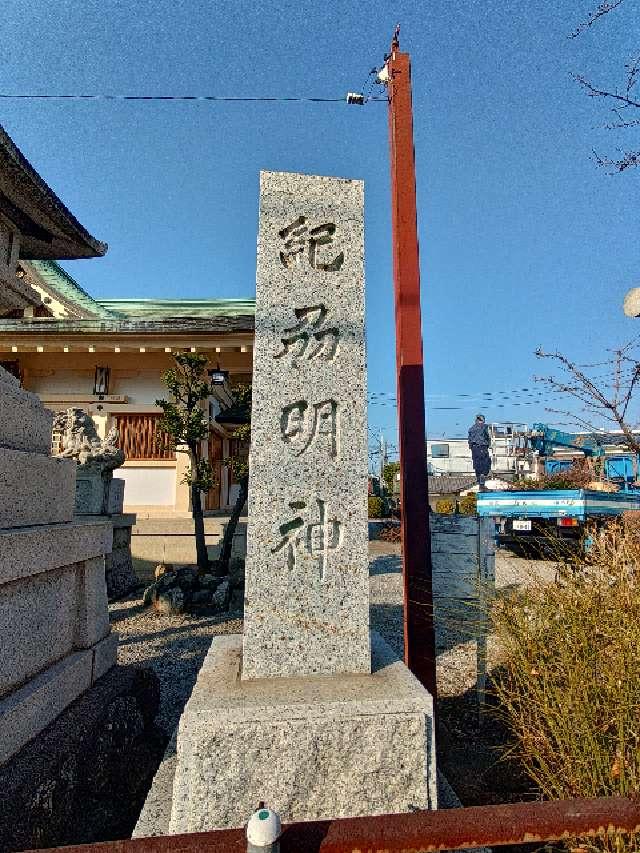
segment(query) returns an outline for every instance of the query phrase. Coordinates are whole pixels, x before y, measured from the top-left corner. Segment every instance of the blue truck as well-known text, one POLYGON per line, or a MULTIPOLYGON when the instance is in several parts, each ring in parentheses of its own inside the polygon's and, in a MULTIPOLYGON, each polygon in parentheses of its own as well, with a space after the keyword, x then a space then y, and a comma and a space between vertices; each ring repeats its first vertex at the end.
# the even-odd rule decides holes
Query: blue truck
POLYGON ((620 445, 610 441, 610 437, 564 433, 542 424, 535 424, 529 438, 531 449, 543 463, 545 474, 558 474, 570 468, 576 462, 573 453, 600 459, 600 479, 616 491, 604 491, 596 489, 566 489, 480 492, 477 497, 477 512, 480 517, 493 517, 496 522, 496 533, 500 544, 509 546, 518 545, 531 552, 545 552, 553 549, 557 543, 576 545, 584 539, 585 531, 627 511, 640 510, 640 489, 634 484, 638 481, 639 463, 637 455, 629 451, 621 452, 620 445), (554 456, 559 450, 570 458, 554 456))

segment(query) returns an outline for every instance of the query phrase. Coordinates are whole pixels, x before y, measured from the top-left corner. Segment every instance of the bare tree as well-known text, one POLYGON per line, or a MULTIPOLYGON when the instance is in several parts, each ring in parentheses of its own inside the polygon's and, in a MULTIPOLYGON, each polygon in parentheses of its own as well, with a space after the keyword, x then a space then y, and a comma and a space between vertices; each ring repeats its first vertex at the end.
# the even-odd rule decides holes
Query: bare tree
POLYGON ((578 36, 587 29, 591 27, 597 20, 617 7, 624 1, 622 0, 613 0, 613 2, 608 2, 601 2, 597 8, 591 11, 586 19, 576 27, 576 29, 571 33, 570 38, 574 38, 578 36))
MULTIPOLYGON (((625 65, 625 76, 621 88, 613 89, 595 84, 583 74, 572 74, 573 78, 580 84, 590 97, 603 99, 611 104, 612 119, 603 126, 607 129, 612 130, 628 129, 640 126, 640 99, 637 94, 636 84, 640 75, 640 49, 625 65)), ((619 172, 640 165, 640 149, 621 150, 621 156, 616 158, 604 157, 594 151, 594 156, 598 165, 619 172)), ((604 1, 598 5, 580 25, 570 34, 569 38, 575 38, 592 26, 604 16, 620 6, 625 0, 604 1)))
POLYGON ((640 363, 633 353, 638 344, 632 341, 611 352, 611 358, 595 365, 579 365, 560 352, 548 353, 539 348, 535 354, 539 359, 551 359, 560 374, 534 378, 554 393, 577 401, 582 405, 577 413, 568 409, 546 408, 550 412, 564 415, 583 428, 595 432, 602 432, 604 428, 613 428, 622 432, 622 439, 629 449, 640 454, 640 436, 633 432, 638 426, 637 419, 632 417, 632 407, 635 392, 640 382, 640 363), (587 375, 586 369, 606 367, 605 372, 596 377, 587 375))

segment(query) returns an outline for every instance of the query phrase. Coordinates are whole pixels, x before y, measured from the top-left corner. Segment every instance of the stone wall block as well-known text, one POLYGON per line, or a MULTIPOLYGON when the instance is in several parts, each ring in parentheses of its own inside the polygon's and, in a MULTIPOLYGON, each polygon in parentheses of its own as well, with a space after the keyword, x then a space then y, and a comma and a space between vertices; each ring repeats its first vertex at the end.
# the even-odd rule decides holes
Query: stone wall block
POLYGON ((74 565, 0 586, 0 697, 56 661, 72 652, 76 631, 76 573, 74 565))
POLYGON ((77 619, 75 642, 76 648, 89 648, 108 635, 110 629, 105 574, 105 562, 104 557, 97 557, 76 565, 77 619))
POLYGON ((19 689, 0 701, 0 766, 59 715, 66 707, 91 686, 93 663, 93 652, 89 650, 70 654, 19 689))
POLYGON ((94 683, 112 668, 117 662, 117 651, 119 638, 117 632, 111 632, 93 647, 93 660, 92 683, 94 683))
POLYGON ((112 526, 106 519, 86 521, 75 518, 72 523, 61 525, 46 525, 4 530, 0 530, 0 585, 62 567, 108 553, 111 549, 112 541, 112 526))
POLYGON ((0 529, 71 521, 74 512, 76 463, 72 460, 49 457, 41 454, 0 447, 0 529))
POLYGON ((0 447, 50 455, 53 413, 44 407, 36 395, 21 388, 17 381, 7 381, 15 379, 3 371, 0 377, 0 447))

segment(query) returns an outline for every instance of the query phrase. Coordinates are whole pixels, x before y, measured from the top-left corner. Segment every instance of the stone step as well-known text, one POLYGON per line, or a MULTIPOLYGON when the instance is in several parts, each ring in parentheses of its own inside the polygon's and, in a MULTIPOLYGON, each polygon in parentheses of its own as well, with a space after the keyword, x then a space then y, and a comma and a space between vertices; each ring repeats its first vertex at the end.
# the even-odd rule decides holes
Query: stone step
POLYGON ((75 461, 7 448, 0 448, 0 529, 71 521, 74 512, 76 465, 75 461))
MULTIPOLYGON (((192 517, 183 517, 177 516, 142 518, 138 515, 132 530, 133 536, 140 535, 151 536, 155 535, 166 536, 194 536, 194 522, 192 517)), ((230 516, 216 516, 203 518, 205 534, 210 535, 222 535, 230 516)), ((237 533, 246 532, 247 516, 240 518, 237 528, 237 533)))

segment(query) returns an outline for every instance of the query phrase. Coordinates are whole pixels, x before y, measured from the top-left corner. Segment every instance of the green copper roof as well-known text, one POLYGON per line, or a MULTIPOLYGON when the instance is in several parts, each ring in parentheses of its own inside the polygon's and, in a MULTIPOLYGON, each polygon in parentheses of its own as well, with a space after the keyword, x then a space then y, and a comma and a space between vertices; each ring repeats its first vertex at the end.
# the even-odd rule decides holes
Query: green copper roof
MULTIPOLYGON (((105 330, 118 327, 140 328, 143 323, 159 328, 164 323, 177 327, 191 320, 189 328, 204 330, 210 328, 234 330, 253 329, 253 319, 255 312, 255 299, 117 299, 95 300, 75 282, 73 278, 54 260, 36 260, 28 262, 42 281, 63 300, 76 306, 85 316, 74 321, 70 318, 60 320, 61 328, 77 327, 89 330, 97 321, 101 325, 106 322, 105 330), (182 322, 174 325, 173 320, 182 322)), ((40 327, 44 329, 44 322, 49 326, 51 322, 39 317, 40 327)))
POLYGON ((96 301, 76 283, 74 279, 54 260, 33 260, 28 262, 42 280, 60 295, 64 299, 74 304, 94 317, 109 318, 113 316, 109 310, 96 301))
POLYGON ((253 316, 255 312, 255 299, 196 299, 192 300, 178 299, 173 300, 167 299, 154 300, 150 299, 111 299, 109 300, 99 300, 99 304, 111 316, 136 320, 158 320, 174 318, 199 318, 253 316))

